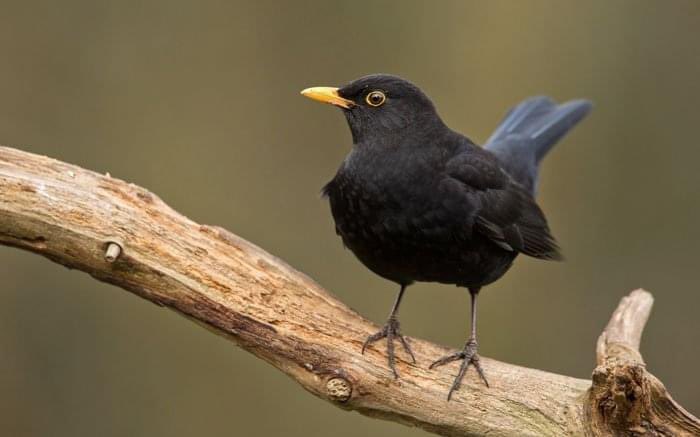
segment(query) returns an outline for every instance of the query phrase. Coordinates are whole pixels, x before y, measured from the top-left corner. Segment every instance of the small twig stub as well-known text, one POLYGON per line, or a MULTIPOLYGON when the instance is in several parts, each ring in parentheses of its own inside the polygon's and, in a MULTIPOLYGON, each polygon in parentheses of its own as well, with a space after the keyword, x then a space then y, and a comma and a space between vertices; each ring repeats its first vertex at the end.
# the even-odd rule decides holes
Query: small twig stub
POLYGON ((115 242, 108 242, 105 253, 105 260, 110 263, 114 263, 119 257, 121 255, 122 249, 121 245, 115 242))

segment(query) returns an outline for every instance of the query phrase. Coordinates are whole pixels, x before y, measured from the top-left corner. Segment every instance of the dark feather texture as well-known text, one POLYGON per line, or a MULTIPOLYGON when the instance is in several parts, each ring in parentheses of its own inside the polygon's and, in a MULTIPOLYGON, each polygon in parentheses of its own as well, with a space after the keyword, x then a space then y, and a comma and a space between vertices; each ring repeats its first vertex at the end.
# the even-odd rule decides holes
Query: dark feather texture
POLYGON ((401 284, 409 284, 415 281, 433 281, 480 288, 504 275, 518 253, 547 260, 561 259, 560 253, 542 212, 535 202, 533 195, 538 163, 557 140, 588 112, 590 104, 581 100, 558 106, 548 98, 540 97, 525 101, 509 113, 483 149, 475 145, 466 137, 449 129, 439 117, 431 101, 415 85, 394 76, 376 75, 360 79, 339 90, 341 97, 354 101, 356 105, 344 111, 353 135, 354 145, 332 181, 322 191, 329 197, 337 231, 344 243, 365 265, 378 274, 401 284), (379 89, 386 95, 386 101, 381 107, 373 107, 365 102, 366 94, 379 89))

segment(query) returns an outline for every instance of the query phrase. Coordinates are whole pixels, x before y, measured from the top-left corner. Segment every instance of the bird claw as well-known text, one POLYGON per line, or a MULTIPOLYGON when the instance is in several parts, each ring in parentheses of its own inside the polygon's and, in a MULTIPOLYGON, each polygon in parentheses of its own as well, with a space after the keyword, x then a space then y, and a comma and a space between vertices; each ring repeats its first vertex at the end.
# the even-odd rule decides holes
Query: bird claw
POLYGON ((394 338, 395 339, 399 340, 403 348, 410 357, 415 365, 416 360, 407 339, 400 333, 400 325, 398 320, 394 317, 390 317, 382 329, 373 335, 368 336, 362 347, 362 355, 369 345, 384 338, 387 338, 387 354, 388 364, 395 378, 399 377, 395 364, 394 338))
POLYGON ((470 365, 473 365, 486 386, 489 387, 489 384, 486 378, 482 367, 480 363, 480 359, 477 352, 478 346, 475 339, 469 339, 462 351, 451 354, 441 358, 432 363, 429 367, 431 370, 435 368, 457 360, 463 360, 461 364, 460 369, 448 393, 447 400, 451 400, 452 395, 461 385, 462 380, 470 365))

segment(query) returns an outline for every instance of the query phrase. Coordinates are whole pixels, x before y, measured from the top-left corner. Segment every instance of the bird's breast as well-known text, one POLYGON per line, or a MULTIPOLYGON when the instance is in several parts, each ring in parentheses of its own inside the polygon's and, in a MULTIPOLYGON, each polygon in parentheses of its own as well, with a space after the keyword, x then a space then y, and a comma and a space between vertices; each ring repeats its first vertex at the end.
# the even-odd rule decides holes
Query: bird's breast
POLYGON ((465 233, 464 221, 456 217, 450 217, 450 212, 441 206, 438 191, 430 180, 414 181, 408 187, 402 178, 398 183, 389 178, 379 179, 373 177, 361 178, 340 171, 329 187, 328 194, 337 232, 347 247, 369 268, 379 275, 394 281, 407 283, 416 280, 439 280, 421 273, 429 264, 441 258, 450 258, 456 263, 465 256, 456 245, 458 235, 465 233))

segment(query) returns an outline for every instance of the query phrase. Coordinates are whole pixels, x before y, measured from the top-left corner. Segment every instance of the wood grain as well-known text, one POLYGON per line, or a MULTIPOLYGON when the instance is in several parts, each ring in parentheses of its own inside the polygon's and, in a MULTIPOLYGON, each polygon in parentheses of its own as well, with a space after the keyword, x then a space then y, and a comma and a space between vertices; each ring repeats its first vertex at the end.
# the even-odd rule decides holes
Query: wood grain
POLYGON ((646 371, 638 350, 641 333, 651 308, 651 294, 638 290, 624 298, 598 343, 598 364, 592 382, 482 358, 492 385, 488 389, 470 372, 461 388, 448 403, 445 398, 456 369, 427 370, 430 361, 449 352, 443 347, 418 339, 410 339, 418 362, 415 366, 400 358, 397 365, 402 378, 394 380, 382 352, 372 349, 360 354, 363 339, 379 329, 331 295, 311 279, 260 248, 219 227, 198 224, 179 214, 146 189, 63 162, 0 146, 0 244, 28 250, 122 288, 159 305, 169 307, 221 335, 290 376, 311 393, 345 409, 422 428, 443 435, 485 436, 638 435, 700 435, 700 422, 673 401, 661 383, 646 371))

